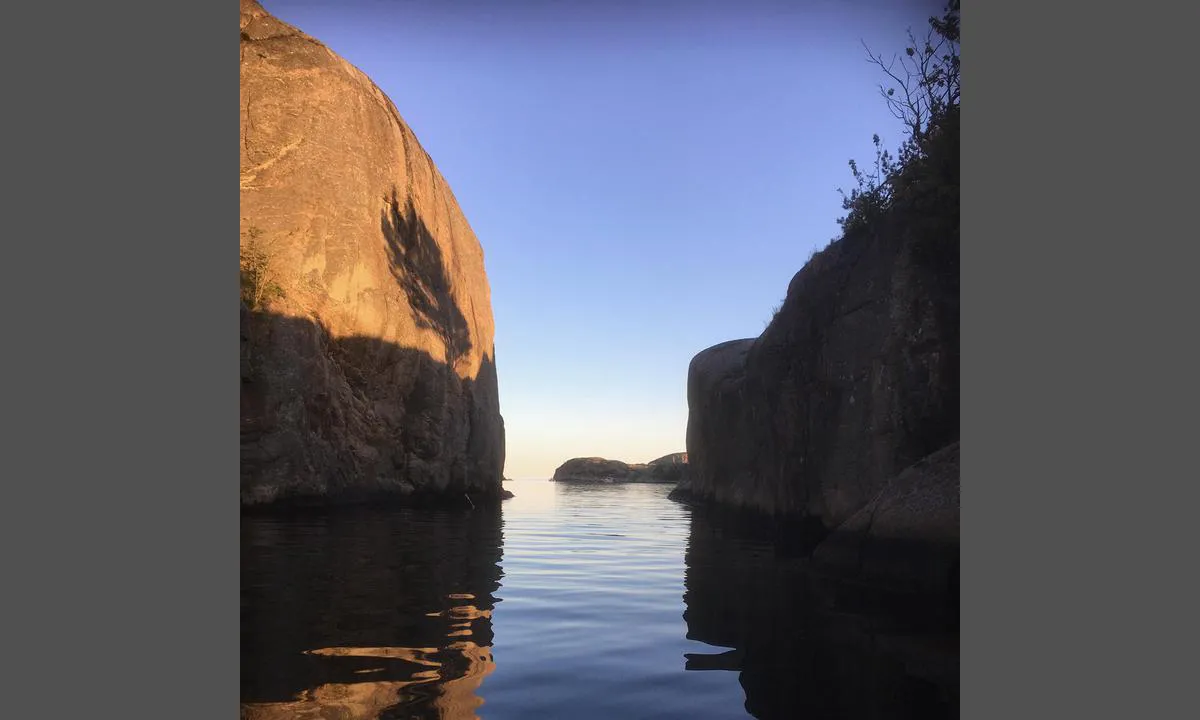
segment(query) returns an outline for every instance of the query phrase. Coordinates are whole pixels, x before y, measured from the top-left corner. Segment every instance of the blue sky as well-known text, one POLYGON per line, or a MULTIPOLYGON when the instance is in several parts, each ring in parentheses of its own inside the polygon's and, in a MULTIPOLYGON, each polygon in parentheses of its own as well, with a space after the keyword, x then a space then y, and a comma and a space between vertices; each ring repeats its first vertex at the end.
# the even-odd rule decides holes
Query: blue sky
POLYGON ((685 448, 687 366, 694 354, 716 343, 760 334, 795 272, 838 232, 839 188, 852 185, 846 160, 870 161, 874 132, 894 151, 903 131, 877 94, 882 71, 866 62, 860 39, 877 52, 903 52, 906 28, 922 33, 941 3, 912 0, 601 1, 529 0, 261 0, 265 9, 320 40, 369 75, 391 98, 448 181, 483 247, 492 292, 501 408, 507 428, 506 477, 543 478, 572 456, 601 456, 639 463, 685 448))

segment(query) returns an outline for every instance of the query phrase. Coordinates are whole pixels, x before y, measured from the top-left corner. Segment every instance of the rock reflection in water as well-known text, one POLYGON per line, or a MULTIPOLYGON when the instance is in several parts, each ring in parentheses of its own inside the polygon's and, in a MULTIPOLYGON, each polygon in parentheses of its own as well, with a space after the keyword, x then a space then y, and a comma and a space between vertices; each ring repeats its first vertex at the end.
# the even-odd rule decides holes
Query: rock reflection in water
POLYGON ((501 531, 499 511, 481 509, 437 512, 336 512, 304 518, 243 517, 242 558, 242 717, 248 720, 284 718, 358 720, 372 718, 474 718, 483 701, 476 690, 493 669, 491 616, 500 579, 501 531))
POLYGON ((927 720, 958 717, 958 633, 916 628, 895 620, 854 614, 830 604, 827 586, 809 574, 807 561, 798 553, 791 557, 772 529, 710 510, 694 510, 685 560, 685 614, 688 638, 729 650, 705 654, 687 654, 685 669, 737 671, 746 696, 745 710, 761 720, 802 717, 893 720, 916 718, 927 720))
POLYGON ((458 641, 441 648, 329 648, 312 651, 315 655, 409 661, 426 669, 407 672, 409 680, 370 680, 371 675, 387 673, 386 667, 360 669, 355 672, 365 675, 363 681, 352 683, 327 683, 301 693, 299 699, 290 702, 245 704, 242 716, 248 720, 295 718, 306 720, 352 720, 382 718, 474 718, 483 701, 476 692, 483 680, 494 668, 489 647, 481 647, 470 641, 458 641))

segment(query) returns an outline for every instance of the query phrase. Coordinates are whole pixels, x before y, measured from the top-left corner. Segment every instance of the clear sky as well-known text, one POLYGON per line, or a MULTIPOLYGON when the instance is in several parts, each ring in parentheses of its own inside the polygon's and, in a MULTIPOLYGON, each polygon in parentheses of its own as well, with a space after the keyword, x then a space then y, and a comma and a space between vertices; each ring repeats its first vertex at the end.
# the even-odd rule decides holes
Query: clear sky
POLYGON ((797 270, 838 233, 839 187, 850 188, 849 157, 865 165, 872 156, 871 135, 877 132, 894 152, 903 132, 877 93, 882 72, 867 62, 860 39, 877 52, 903 52, 907 27, 921 34, 942 3, 928 0, 647 0, 260 0, 268 11, 320 40, 369 75, 391 98, 448 181, 483 248, 492 293, 501 409, 507 429, 507 478, 546 478, 567 458, 595 455, 638 463, 685 449, 687 367, 696 352, 725 340, 758 336, 797 270))

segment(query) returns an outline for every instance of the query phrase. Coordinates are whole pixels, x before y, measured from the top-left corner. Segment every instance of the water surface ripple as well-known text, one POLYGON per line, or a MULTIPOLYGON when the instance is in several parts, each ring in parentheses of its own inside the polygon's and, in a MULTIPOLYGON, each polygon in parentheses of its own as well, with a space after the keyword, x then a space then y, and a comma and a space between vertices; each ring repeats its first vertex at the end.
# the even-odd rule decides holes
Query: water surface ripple
POLYGON ((880 634, 829 632, 836 624, 812 618, 797 563, 778 557, 769 544, 715 523, 668 499, 669 485, 578 485, 521 480, 506 484, 516 495, 498 511, 357 511, 299 517, 244 517, 242 524, 242 717, 247 718, 489 718, 633 719, 638 718, 951 717, 935 686, 894 659, 876 657, 880 634))

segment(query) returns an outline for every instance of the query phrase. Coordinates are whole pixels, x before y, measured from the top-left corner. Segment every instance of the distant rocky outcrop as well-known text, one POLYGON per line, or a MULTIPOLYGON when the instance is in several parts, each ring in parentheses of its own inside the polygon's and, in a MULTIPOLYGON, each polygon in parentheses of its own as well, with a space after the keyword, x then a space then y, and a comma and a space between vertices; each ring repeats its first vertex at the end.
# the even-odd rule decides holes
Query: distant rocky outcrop
POLYGON ((636 467, 625 482, 677 483, 682 480, 687 468, 688 459, 687 452, 669 454, 649 462, 642 467, 636 467))
POLYGON ((557 468, 551 480, 555 482, 609 482, 622 481, 633 471, 634 467, 624 462, 597 457, 573 458, 565 462, 557 468))
POLYGON ((500 498, 505 432, 498 402, 492 309, 483 251, 446 182, 388 97, 365 75, 315 39, 272 16, 253 0, 241 0, 241 135, 240 149, 242 302, 241 499, 244 506, 291 502, 323 504, 381 498, 414 500, 441 498, 467 504, 500 498))
POLYGON ((647 463, 630 464, 620 461, 597 457, 577 458, 566 461, 555 471, 552 482, 612 482, 635 483, 677 483, 682 479, 687 463, 687 453, 674 453, 659 458, 647 463))

